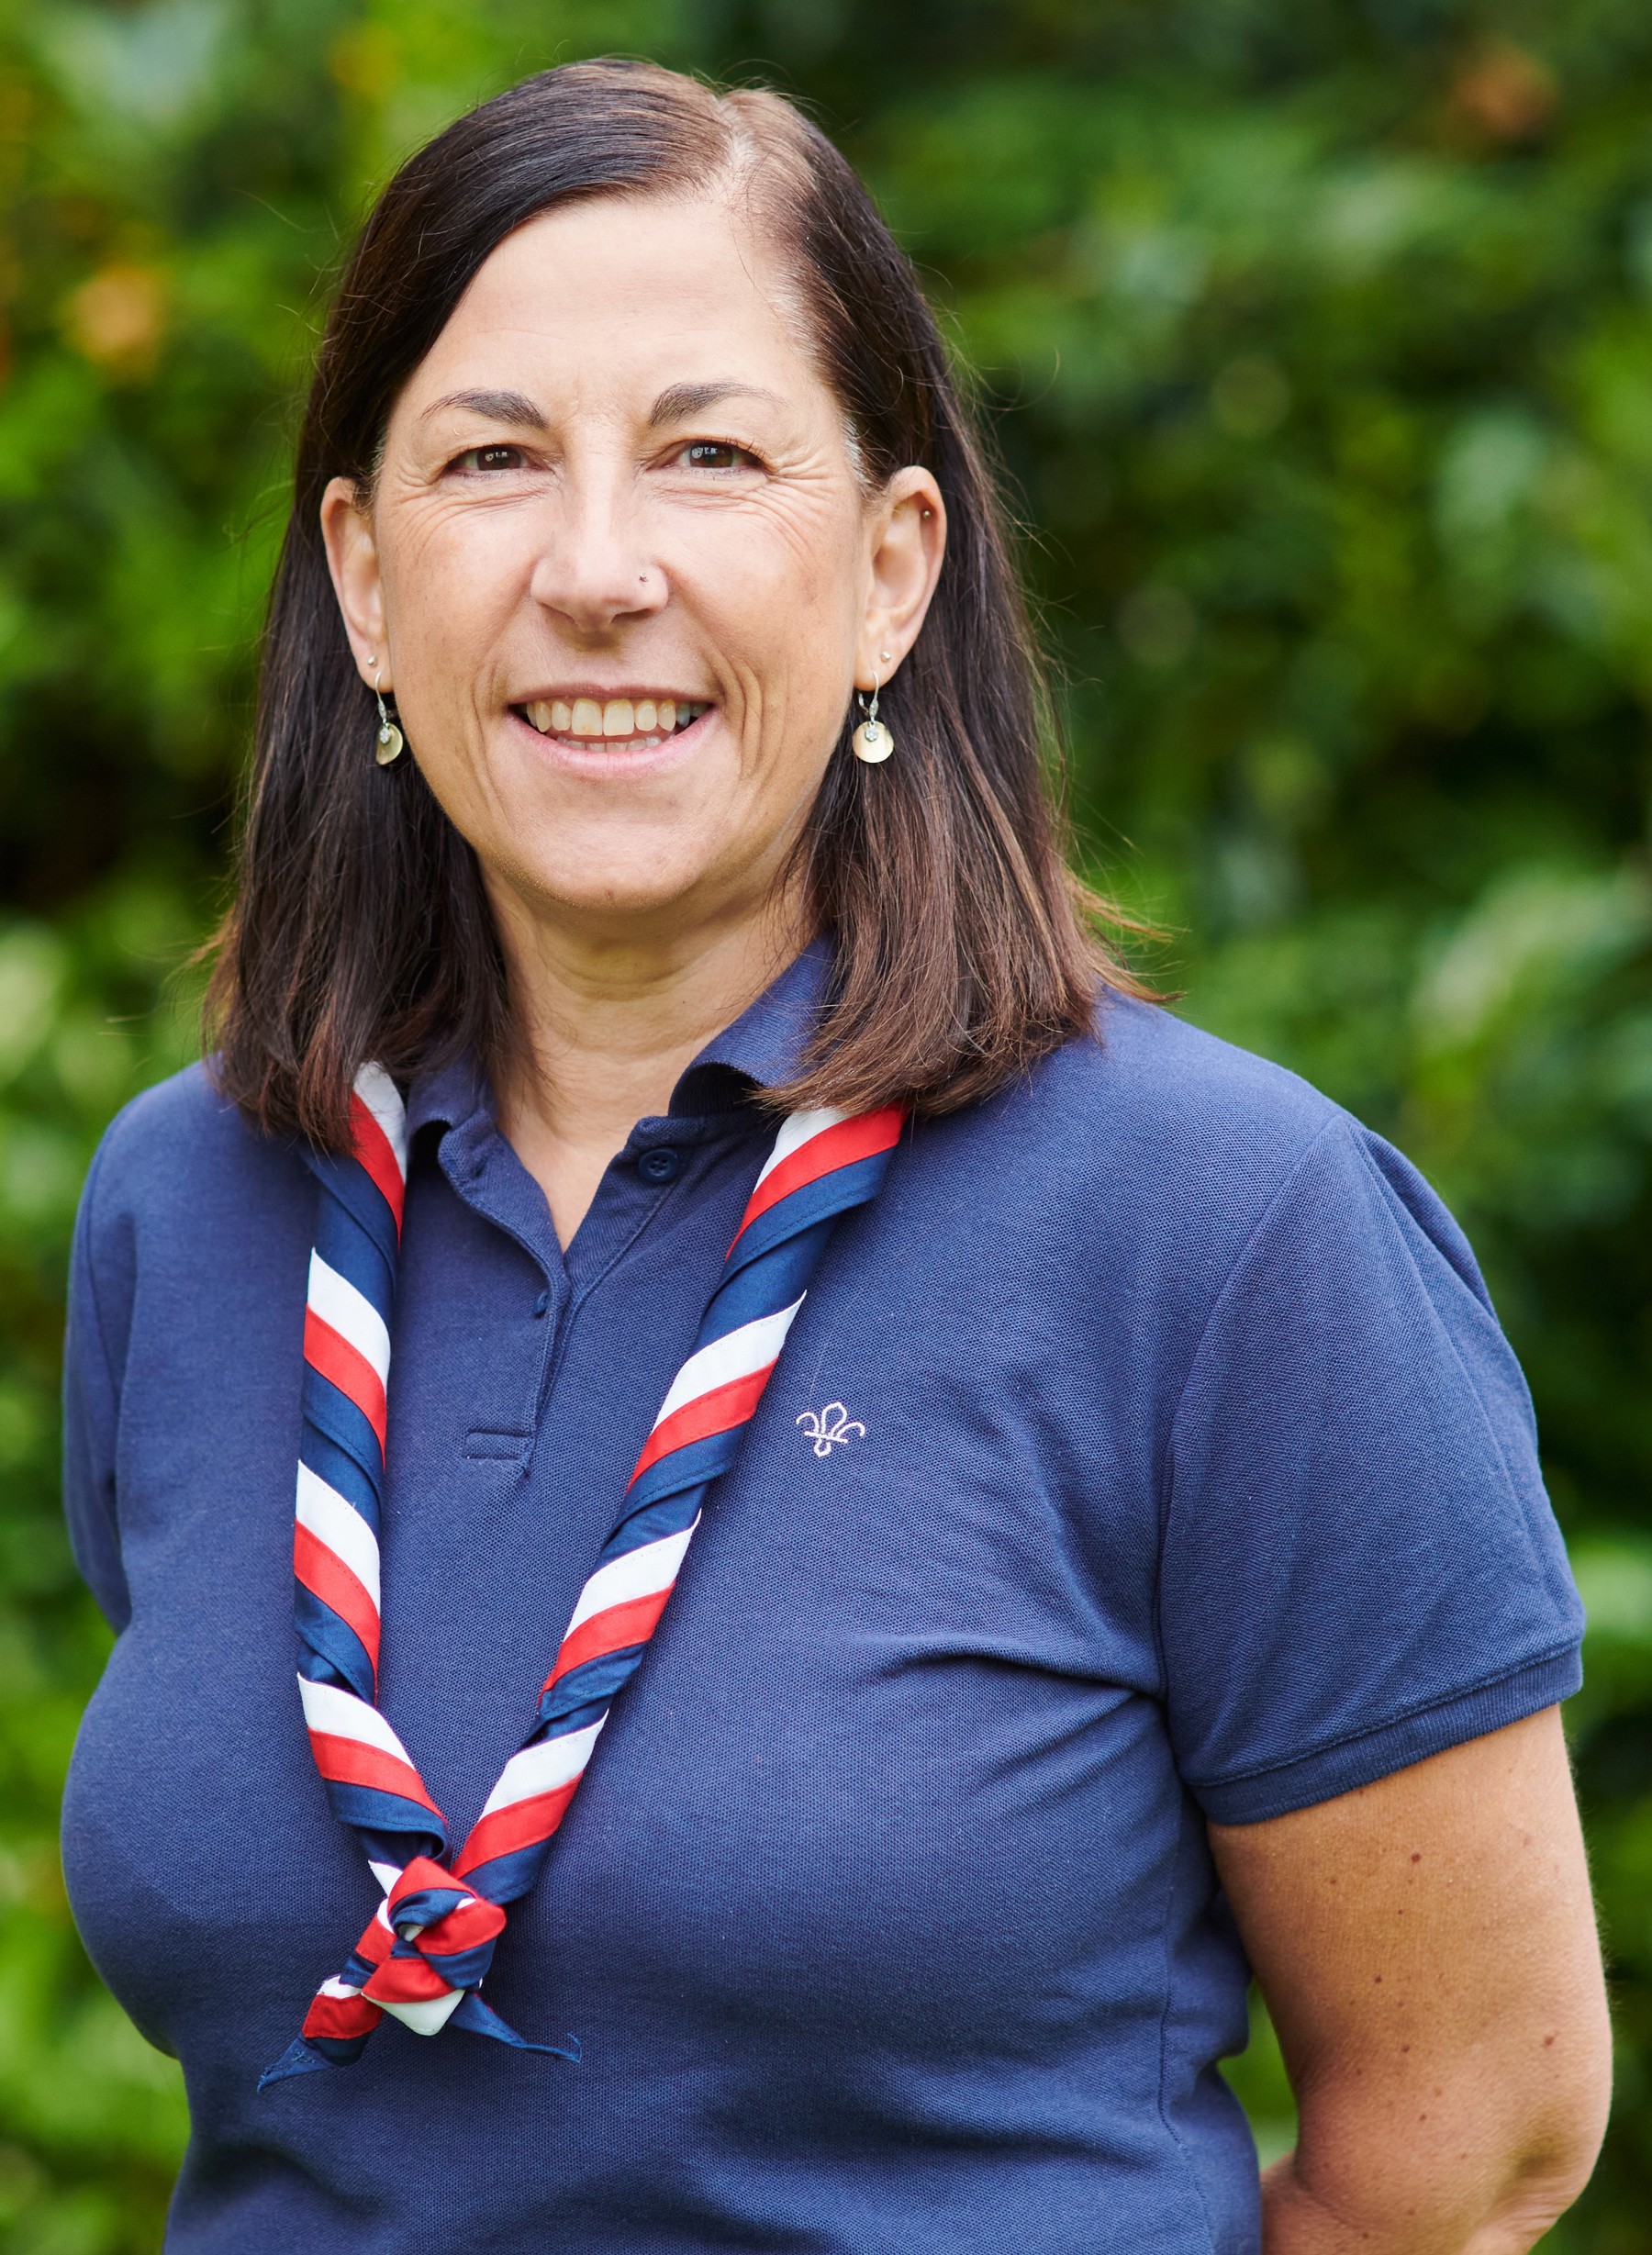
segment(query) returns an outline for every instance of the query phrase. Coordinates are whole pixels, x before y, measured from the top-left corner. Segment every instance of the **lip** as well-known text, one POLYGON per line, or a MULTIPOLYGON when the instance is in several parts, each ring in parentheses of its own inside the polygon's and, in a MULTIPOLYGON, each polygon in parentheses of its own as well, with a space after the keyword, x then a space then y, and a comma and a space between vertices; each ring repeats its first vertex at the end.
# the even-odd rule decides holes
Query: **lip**
POLYGON ((602 704, 620 698, 632 702, 670 700, 678 704, 715 702, 705 692, 664 687, 657 683, 604 684, 584 681, 530 687, 508 700, 512 707, 523 707, 537 702, 575 701, 586 698, 602 704))
MULTIPOLYGON (((601 738, 575 739, 541 733, 512 704, 506 716, 513 731, 530 747, 543 764, 556 771, 581 778, 616 780, 635 779, 669 770, 694 754, 720 709, 713 702, 693 721, 647 750, 634 748, 629 741, 601 738)), ((560 688, 545 694, 545 701, 579 695, 622 697, 630 693, 620 688, 599 692, 586 689, 571 692, 560 688)), ((519 702, 541 701, 535 696, 519 702)))

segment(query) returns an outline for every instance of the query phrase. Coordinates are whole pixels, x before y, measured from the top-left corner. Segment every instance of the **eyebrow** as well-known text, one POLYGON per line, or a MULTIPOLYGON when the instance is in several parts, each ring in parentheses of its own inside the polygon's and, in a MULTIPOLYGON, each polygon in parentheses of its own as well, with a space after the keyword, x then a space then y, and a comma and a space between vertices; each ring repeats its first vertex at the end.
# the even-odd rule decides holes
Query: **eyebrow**
POLYGON ((476 389, 450 394, 436 400, 421 412, 420 421, 428 420, 449 408, 467 409, 488 419, 543 431, 549 429, 541 410, 525 396, 514 392, 476 389))
MULTIPOLYGON (((743 397, 782 405, 779 396, 763 387, 730 379, 673 385, 656 397, 649 415, 649 427, 656 429, 691 419, 731 397, 743 397)), ((542 410, 523 394, 508 391, 471 389, 442 396, 421 411, 420 421, 427 421, 450 409, 468 410, 490 420, 543 432, 549 428, 542 410)))
POLYGON ((650 427, 655 429, 692 418, 731 397, 744 397, 782 405, 779 396, 760 386, 731 380, 680 384, 668 387, 655 401, 649 416, 650 427))

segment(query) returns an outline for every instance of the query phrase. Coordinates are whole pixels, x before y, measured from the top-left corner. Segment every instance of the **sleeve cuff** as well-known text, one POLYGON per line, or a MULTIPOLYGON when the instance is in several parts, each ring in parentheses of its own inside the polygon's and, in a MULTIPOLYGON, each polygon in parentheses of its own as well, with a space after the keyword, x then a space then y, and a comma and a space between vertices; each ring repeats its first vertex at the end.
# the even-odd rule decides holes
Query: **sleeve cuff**
POLYGON ((1571 1697, 1582 1683, 1580 1652, 1575 1641, 1563 1648, 1437 1703, 1293 1760, 1228 1780, 1186 1781, 1210 1821, 1229 1825, 1255 1824, 1334 1798, 1456 1746, 1496 1730, 1571 1697))

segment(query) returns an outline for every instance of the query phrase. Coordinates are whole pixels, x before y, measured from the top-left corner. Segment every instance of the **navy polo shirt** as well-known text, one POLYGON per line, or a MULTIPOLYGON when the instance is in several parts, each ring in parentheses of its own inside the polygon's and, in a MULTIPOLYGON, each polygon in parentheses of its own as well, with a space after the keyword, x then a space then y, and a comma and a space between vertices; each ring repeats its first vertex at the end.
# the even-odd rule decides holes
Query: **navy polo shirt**
MULTIPOLYGON (((312 1179, 292 1149, 253 1133, 196 1069, 142 1096, 111 1127, 88 1181, 74 1253, 67 1397, 67 1501, 78 1557, 119 1638, 80 1734, 63 1814, 69 1886, 91 1954, 143 2031, 183 2060, 195 2123, 167 2245, 186 2251, 818 2250, 820 2255, 1255 2255, 1259 2231, 1253 2145, 1214 2062, 1243 2041, 1246 1963, 1211 1874, 1204 1820, 1258 1821, 1334 1795, 1557 1701, 1577 1686, 1579 1611, 1538 1474, 1528 1399, 1462 1235, 1404 1159, 1296 1078, 1140 1004, 1110 1002, 1099 1026, 991 1101, 910 1131, 875 1203, 840 1223, 745 1442, 530 1898, 512 1908, 487 1999, 528 2037, 580 2043, 578 2065, 384 2022, 359 2065, 256 2090, 378 1900, 358 1843, 331 1818, 307 1747, 295 1680, 291 1534, 312 1179)), ((774 1129, 749 1099, 795 1068, 823 977, 815 947, 684 1075, 667 1116, 638 1122, 567 1252, 468 1068, 419 1083, 390 1402, 382 1702, 461 1839, 532 1714, 537 1689, 660 1401, 685 1355, 774 1129)))

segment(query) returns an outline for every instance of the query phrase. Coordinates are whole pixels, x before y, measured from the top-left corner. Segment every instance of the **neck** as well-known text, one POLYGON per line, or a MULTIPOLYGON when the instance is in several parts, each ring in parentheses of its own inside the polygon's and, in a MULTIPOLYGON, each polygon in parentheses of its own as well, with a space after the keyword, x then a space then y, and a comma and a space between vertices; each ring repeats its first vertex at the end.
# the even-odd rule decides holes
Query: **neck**
POLYGON ((569 1245, 608 1167, 639 1118, 665 1113, 676 1080, 706 1043, 740 1015, 804 944, 808 934, 795 903, 771 904, 742 919, 655 936, 633 929, 615 936, 572 931, 533 916, 515 901, 496 899, 493 905, 506 965, 516 1039, 496 1090, 501 1130, 545 1192, 560 1243, 569 1245))

